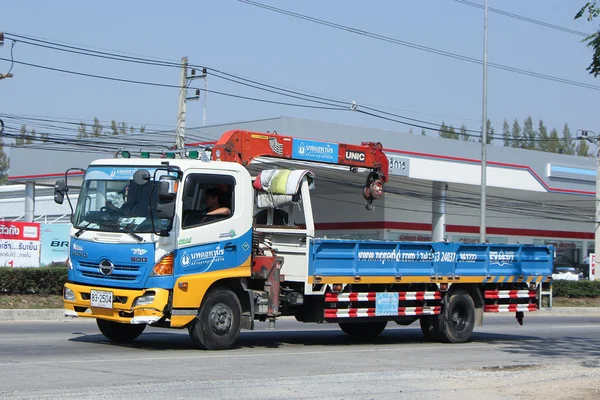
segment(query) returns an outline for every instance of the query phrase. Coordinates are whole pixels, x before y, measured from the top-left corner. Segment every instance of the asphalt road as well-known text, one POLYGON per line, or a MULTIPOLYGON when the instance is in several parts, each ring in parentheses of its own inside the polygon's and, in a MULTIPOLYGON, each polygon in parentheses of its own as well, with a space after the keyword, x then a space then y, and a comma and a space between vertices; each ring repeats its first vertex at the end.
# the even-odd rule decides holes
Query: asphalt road
POLYGON ((519 326, 512 315, 486 315, 486 326, 477 328, 470 343, 455 345, 424 342, 418 326, 400 327, 393 324, 379 337, 370 341, 359 341, 345 335, 334 325, 301 324, 290 320, 279 321, 276 330, 270 332, 262 323, 257 331, 242 333, 238 348, 229 351, 209 352, 194 349, 186 331, 149 329, 131 346, 112 345, 100 334, 93 321, 38 322, 0 322, 0 398, 31 399, 119 398, 136 399, 170 398, 219 399, 283 399, 310 398, 329 399, 400 398, 423 399, 521 399, 546 397, 556 399, 598 399, 600 393, 600 317, 544 316, 526 315, 524 326, 519 326))

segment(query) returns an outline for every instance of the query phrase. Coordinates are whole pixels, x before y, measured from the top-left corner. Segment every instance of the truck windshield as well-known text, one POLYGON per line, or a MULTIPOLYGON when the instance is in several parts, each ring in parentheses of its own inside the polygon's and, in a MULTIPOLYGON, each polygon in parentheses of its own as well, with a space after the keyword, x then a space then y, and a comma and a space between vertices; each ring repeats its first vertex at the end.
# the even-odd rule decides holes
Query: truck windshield
MULTIPOLYGON (((74 227, 81 229, 120 232, 118 231, 145 233, 152 232, 152 226, 150 206, 155 210, 158 197, 158 189, 153 181, 141 186, 129 179, 119 180, 115 179, 103 180, 86 179, 83 184, 75 212, 74 227)), ((163 229, 168 222, 155 217, 154 224, 157 230, 163 229)))

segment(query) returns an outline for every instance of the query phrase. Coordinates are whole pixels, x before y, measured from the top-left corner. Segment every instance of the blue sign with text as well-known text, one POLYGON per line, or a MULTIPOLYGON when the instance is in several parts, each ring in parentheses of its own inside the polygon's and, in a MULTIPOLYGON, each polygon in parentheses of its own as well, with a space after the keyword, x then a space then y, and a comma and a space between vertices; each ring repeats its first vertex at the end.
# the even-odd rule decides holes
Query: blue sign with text
POLYGON ((331 163, 337 163, 338 159, 338 153, 339 145, 335 143, 324 142, 318 141, 297 139, 293 139, 292 146, 292 159, 331 163))

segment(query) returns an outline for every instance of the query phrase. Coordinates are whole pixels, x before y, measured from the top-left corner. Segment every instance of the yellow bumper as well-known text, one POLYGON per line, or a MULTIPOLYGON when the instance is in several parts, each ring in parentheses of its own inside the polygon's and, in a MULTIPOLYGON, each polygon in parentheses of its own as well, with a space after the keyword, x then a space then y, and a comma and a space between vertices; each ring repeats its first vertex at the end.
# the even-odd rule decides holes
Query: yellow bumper
POLYGON ((73 301, 65 299, 63 295, 65 316, 91 318, 97 318, 115 321, 120 323, 141 324, 149 324, 157 322, 164 316, 163 311, 168 303, 169 297, 169 290, 153 288, 138 290, 121 289, 87 286, 67 283, 64 290, 69 289, 73 291, 75 299, 73 301), (113 303, 112 308, 91 307, 90 300, 90 290, 96 290, 112 292, 113 296, 113 303), (134 300, 148 292, 155 292, 154 299, 151 303, 133 307, 134 300))

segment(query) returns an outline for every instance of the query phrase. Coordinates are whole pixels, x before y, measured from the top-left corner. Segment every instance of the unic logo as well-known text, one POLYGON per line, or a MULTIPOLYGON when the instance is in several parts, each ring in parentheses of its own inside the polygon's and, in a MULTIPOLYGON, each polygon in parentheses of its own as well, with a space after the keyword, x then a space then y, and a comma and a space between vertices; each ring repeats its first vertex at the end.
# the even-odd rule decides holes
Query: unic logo
POLYGON ((0 228, 0 234, 6 235, 17 236, 20 234, 20 229, 16 226, 12 225, 8 226, 1 225, 0 228))

